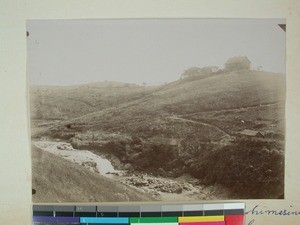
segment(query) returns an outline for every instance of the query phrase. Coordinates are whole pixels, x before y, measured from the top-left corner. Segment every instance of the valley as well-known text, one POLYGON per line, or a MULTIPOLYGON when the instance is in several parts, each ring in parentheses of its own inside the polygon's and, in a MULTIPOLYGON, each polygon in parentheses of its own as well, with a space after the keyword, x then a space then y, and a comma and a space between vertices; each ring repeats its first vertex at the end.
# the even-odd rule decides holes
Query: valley
MULTIPOLYGON (((80 154, 87 151, 95 157, 103 157, 112 163, 113 170, 103 173, 105 177, 112 180, 114 184, 128 186, 139 193, 146 193, 149 199, 169 201, 177 200, 224 199, 251 198, 278 198, 283 194, 284 172, 285 121, 284 106, 285 102, 284 75, 260 71, 247 71, 219 72, 210 76, 182 79, 159 86, 143 86, 113 82, 106 82, 64 87, 36 87, 30 88, 32 140, 37 143, 57 141, 65 143, 80 154), (244 135, 246 129, 261 136, 244 135)), ((100 173, 93 163, 85 163, 71 156, 90 172, 100 173)), ((124 201, 124 198, 116 198, 116 201, 124 201)), ((38 164, 33 167, 39 169, 38 164)), ((46 150, 41 146, 36 146, 42 149, 46 150)))
POLYGON ((115 170, 110 162, 106 159, 94 154, 90 151, 74 149, 69 143, 57 141, 47 141, 37 141, 32 144, 38 148, 58 156, 73 163, 77 164, 94 173, 98 173, 99 177, 103 176, 108 178, 117 184, 122 184, 130 187, 140 193, 144 193, 150 196, 155 200, 171 201, 186 200, 213 199, 217 197, 220 199, 224 199, 228 198, 229 191, 225 192, 223 188, 214 186, 207 186, 199 185, 197 179, 187 175, 183 175, 176 179, 162 177, 140 172, 136 172, 128 170, 115 170))

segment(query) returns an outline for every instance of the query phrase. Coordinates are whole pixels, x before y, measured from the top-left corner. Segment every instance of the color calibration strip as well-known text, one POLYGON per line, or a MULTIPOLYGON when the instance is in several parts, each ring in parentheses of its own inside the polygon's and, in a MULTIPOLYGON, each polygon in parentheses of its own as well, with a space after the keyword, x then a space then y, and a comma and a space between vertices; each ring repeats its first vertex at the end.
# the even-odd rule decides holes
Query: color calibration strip
POLYGON ((223 204, 203 204, 181 205, 154 205, 136 206, 132 205, 112 206, 71 206, 61 205, 57 206, 53 205, 33 205, 33 225, 69 225, 73 224, 90 225, 113 225, 111 224, 120 225, 244 225, 244 213, 245 203, 225 203, 223 204))

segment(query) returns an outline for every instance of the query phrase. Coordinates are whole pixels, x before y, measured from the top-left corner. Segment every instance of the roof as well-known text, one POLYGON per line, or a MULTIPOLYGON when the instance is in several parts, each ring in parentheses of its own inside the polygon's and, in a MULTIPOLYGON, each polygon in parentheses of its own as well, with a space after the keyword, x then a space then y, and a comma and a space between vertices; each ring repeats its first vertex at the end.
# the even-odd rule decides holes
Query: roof
POLYGON ((237 63, 244 62, 251 63, 251 61, 245 56, 240 56, 238 57, 234 57, 227 60, 225 64, 237 63))
POLYGON ((256 136, 257 134, 261 134, 262 136, 261 132, 252 130, 244 129, 246 130, 241 131, 240 133, 244 135, 251 136, 256 136))

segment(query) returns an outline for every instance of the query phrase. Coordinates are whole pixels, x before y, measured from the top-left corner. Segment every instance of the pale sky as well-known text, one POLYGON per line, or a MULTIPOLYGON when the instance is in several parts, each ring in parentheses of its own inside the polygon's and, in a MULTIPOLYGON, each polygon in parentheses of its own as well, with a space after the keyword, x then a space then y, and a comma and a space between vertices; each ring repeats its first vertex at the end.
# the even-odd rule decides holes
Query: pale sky
POLYGON ((28 72, 30 85, 70 85, 106 81, 117 81, 129 83, 142 83, 155 84, 177 80, 185 69, 195 66, 217 66, 223 69, 225 61, 229 58, 240 55, 249 57, 253 67, 262 66, 265 71, 285 73, 285 33, 278 25, 286 22, 282 19, 177 19, 130 20, 33 20, 27 21, 28 41, 28 72))

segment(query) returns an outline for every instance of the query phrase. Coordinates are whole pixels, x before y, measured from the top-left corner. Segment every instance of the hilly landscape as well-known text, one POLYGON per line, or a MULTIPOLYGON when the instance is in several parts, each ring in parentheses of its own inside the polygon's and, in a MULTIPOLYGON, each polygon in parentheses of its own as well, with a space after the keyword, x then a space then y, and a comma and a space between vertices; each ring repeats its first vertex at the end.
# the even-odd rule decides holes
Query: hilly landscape
MULTIPOLYGON (((142 194, 138 189, 125 186, 150 186, 150 181, 145 182, 144 177, 148 175, 169 179, 175 179, 192 176, 193 187, 210 188, 219 187, 210 195, 210 199, 222 198, 222 189, 226 194, 225 198, 283 198, 284 190, 285 89, 285 75, 262 71, 242 70, 238 71, 220 71, 204 76, 194 76, 158 86, 137 85, 114 82, 103 82, 64 87, 56 86, 30 86, 32 141, 46 140, 61 141, 71 144, 74 149, 88 150, 109 160, 116 169, 140 178, 139 182, 127 182, 130 178, 121 185, 119 181, 93 174, 89 171, 83 176, 84 180, 99 180, 98 184, 89 184, 83 189, 91 191, 85 194, 91 198, 82 198, 82 201, 136 201, 161 200, 159 194, 150 196, 152 192, 142 194), (119 187, 114 192, 128 193, 123 197, 103 198, 104 192, 110 193, 112 184, 119 187), (91 189, 90 186, 103 186, 102 192, 91 189), (132 190, 136 191, 136 198, 132 194, 132 190), (262 135, 261 136, 251 135, 253 133, 262 135)), ((45 185, 42 177, 50 174, 60 176, 61 171, 76 174, 71 172, 72 163, 62 159, 54 159, 51 154, 33 148, 33 173, 34 177, 33 186, 45 185), (39 158, 46 158, 53 164, 40 170, 39 158), (51 168, 57 168, 50 173, 51 168)), ((164 188, 161 184, 156 187, 160 192, 183 194, 189 188, 185 186, 164 188)), ((72 197, 61 199, 54 195, 46 197, 33 197, 37 202, 73 201, 72 197)), ((66 176, 64 182, 71 183, 79 177, 66 176)), ((76 186, 71 185, 67 188, 72 193, 78 193, 76 186)), ((56 184, 60 180, 53 179, 53 187, 65 188, 56 184)), ((83 167, 76 165, 76 169, 83 167)))

